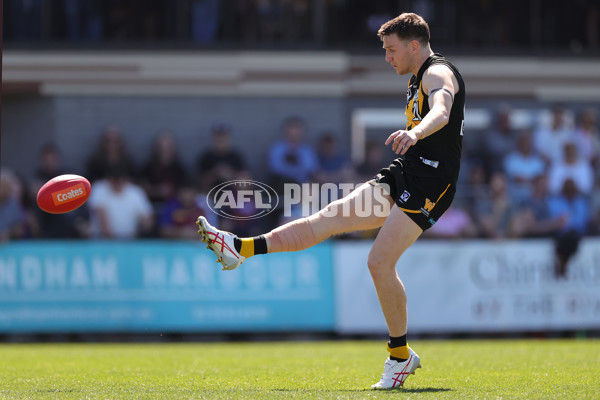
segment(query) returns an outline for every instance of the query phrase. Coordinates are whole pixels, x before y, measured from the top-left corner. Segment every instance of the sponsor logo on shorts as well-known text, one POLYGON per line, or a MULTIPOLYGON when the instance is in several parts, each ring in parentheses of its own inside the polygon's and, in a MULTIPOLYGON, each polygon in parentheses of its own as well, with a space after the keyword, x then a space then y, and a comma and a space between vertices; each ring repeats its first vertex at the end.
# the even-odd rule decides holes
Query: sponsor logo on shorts
POLYGON ((407 202, 410 197, 410 193, 409 192, 405 190, 400 197, 400 200, 403 202, 407 202))
POLYGON ((429 216, 429 214, 434 207, 435 207, 436 203, 433 202, 428 198, 425 199, 425 204, 420 210, 424 215, 429 216))
POLYGON ((437 161, 426 159, 424 157, 420 157, 420 158, 422 162, 423 163, 430 166, 434 168, 436 168, 439 166, 439 162, 437 161))
POLYGON ((52 193, 52 198, 55 206, 59 206, 76 200, 85 195, 86 192, 83 183, 76 184, 77 185, 52 193))

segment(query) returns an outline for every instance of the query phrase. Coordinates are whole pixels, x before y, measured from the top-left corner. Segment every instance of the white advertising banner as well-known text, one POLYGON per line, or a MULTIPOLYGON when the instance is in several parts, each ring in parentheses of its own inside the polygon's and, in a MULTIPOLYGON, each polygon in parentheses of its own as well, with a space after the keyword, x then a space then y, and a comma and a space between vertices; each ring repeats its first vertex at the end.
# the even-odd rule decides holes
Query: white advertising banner
MULTIPOLYGON (((396 268, 406 288, 408 299, 408 331, 417 333, 460 332, 488 332, 595 329, 600 329, 600 239, 586 239, 581 242, 579 250, 570 263, 566 279, 557 280, 553 273, 553 242, 548 240, 498 241, 437 241, 423 240, 416 243, 402 256, 396 268)), ((334 260, 336 308, 336 331, 343 333, 386 333, 386 324, 366 265, 371 242, 338 242, 334 248, 334 260)))

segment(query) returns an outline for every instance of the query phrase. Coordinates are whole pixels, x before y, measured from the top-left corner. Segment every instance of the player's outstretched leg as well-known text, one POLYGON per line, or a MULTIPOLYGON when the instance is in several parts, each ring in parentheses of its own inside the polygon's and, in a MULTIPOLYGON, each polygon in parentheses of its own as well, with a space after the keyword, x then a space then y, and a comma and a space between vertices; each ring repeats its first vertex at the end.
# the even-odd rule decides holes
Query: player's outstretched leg
POLYGON ((239 238, 231 233, 219 230, 209 224, 204 217, 199 217, 197 222, 202 240, 216 255, 224 270, 231 270, 237 268, 249 257, 259 254, 302 250, 313 246, 333 235, 354 231, 378 228, 383 224, 393 203, 391 199, 380 186, 375 186, 365 183, 343 198, 333 202, 319 212, 308 217, 296 220, 279 227, 266 234, 252 238, 239 238), (374 209, 365 211, 365 205, 369 205, 374 209))

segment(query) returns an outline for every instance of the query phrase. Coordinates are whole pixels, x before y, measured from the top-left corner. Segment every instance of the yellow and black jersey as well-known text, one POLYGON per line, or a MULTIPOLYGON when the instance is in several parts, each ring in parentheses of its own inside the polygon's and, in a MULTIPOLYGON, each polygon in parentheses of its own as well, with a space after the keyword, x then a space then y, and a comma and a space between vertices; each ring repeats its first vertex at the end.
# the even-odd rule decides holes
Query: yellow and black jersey
POLYGON ((405 173, 416 176, 448 178, 449 182, 456 183, 459 174, 463 132, 464 125, 465 89, 464 81, 457 68, 441 55, 436 53, 428 58, 421 67, 416 76, 412 76, 408 84, 406 110, 407 124, 406 130, 410 130, 419 124, 429 111, 428 95, 424 93, 422 86, 422 77, 424 73, 430 66, 440 64, 448 66, 454 74, 459 85, 459 90, 454 96, 448 124, 438 131, 419 141, 413 146, 408 149, 405 155, 400 157, 405 173))

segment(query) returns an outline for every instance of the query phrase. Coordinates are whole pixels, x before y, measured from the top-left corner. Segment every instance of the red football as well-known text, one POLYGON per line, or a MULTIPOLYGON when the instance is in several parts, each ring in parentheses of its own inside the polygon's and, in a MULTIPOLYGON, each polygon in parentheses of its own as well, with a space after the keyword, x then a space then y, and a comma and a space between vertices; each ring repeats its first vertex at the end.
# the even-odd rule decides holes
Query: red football
POLYGON ((48 213, 59 214, 69 212, 83 205, 89 197, 91 192, 91 186, 88 180, 82 176, 70 174, 58 176, 50 180, 39 189, 37 196, 37 203, 40 208, 48 213))

